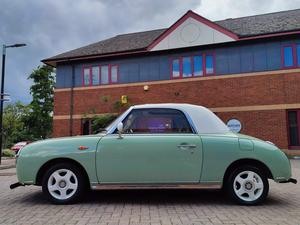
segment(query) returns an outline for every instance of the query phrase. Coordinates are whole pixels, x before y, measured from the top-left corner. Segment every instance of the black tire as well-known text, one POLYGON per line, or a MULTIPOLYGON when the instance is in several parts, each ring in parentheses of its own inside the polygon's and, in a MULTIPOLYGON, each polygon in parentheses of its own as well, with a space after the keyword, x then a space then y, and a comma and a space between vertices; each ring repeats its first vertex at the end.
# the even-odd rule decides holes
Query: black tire
MULTIPOLYGON (((55 204, 71 204, 76 202, 82 199, 83 195, 87 189, 87 180, 82 170, 75 165, 70 163, 59 163, 50 167, 45 173, 42 180, 42 190, 43 192, 50 201, 55 204), (63 188, 62 188, 56 183, 60 183, 54 178, 53 179, 53 175, 56 171, 63 175, 65 171, 71 171, 71 178, 69 179, 72 184, 75 184, 76 188, 68 189, 67 186, 63 188), (48 184, 48 182, 54 182, 55 186, 60 189, 56 191, 49 191, 48 184), (68 191, 70 196, 62 199, 59 199, 59 197, 55 197, 54 195, 60 196, 64 188, 67 195, 68 191), (77 178, 77 183, 76 181, 77 178)), ((64 182, 64 180, 60 178, 60 182, 64 182)), ((62 183, 65 184, 67 183, 62 183)))
POLYGON ((244 205, 256 205, 262 203, 266 198, 268 194, 269 190, 269 186, 268 179, 264 172, 260 169, 254 166, 248 165, 244 165, 246 166, 241 166, 237 168, 230 174, 226 183, 226 190, 228 194, 231 199, 239 204, 244 205), (243 183, 243 187, 239 187, 240 184, 238 180, 235 183, 235 179, 240 176, 246 176, 245 180, 246 179, 243 183), (247 175, 247 171, 251 171, 255 173, 254 179, 252 179, 253 182, 247 182, 247 179, 251 180, 251 179, 249 179, 247 175), (261 180, 263 184, 263 188, 255 189, 258 187, 258 183, 259 183, 261 188, 261 182, 256 182, 259 178, 256 176, 259 176, 261 180), (238 188, 245 188, 239 193, 243 193, 245 189, 245 193, 239 196, 239 195, 235 192, 241 190, 238 188), (257 195, 256 197, 251 199, 251 195, 249 195, 252 190, 255 195, 257 195))

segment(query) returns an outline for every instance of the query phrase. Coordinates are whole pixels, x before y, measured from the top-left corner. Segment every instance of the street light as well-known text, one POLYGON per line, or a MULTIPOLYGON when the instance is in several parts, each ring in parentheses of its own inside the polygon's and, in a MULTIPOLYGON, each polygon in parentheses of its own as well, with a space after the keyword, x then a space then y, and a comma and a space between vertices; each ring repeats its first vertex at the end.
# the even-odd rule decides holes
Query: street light
POLYGON ((1 82, 0 99, 0 163, 1 165, 2 151, 2 143, 3 129, 2 125, 3 119, 3 102, 5 101, 4 96, 5 96, 4 91, 4 86, 5 68, 5 63, 6 49, 8 48, 23 47, 27 45, 23 43, 16 43, 18 44, 8 45, 3 44, 2 53, 2 77, 1 82))

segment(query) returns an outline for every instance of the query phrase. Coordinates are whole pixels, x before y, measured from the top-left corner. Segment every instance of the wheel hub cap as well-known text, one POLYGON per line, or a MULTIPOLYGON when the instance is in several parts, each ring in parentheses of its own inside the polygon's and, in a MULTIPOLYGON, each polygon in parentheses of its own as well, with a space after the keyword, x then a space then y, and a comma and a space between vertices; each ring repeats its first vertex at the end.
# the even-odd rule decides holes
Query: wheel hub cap
POLYGON ((246 190, 251 190, 252 189, 254 185, 250 182, 248 181, 249 182, 245 182, 244 186, 246 190))
POLYGON ((61 188, 65 188, 66 186, 66 182, 64 181, 60 181, 59 184, 60 189, 61 188))

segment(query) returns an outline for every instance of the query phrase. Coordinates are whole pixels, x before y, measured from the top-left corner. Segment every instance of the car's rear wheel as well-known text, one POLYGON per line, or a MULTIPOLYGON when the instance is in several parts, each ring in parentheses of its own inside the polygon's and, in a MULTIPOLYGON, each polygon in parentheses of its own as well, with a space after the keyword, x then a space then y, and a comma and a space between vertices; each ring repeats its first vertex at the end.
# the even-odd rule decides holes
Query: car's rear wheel
POLYGON ((86 189, 86 185, 85 178, 80 169, 74 165, 69 163, 61 163, 54 165, 48 169, 43 177, 42 186, 43 193, 47 196, 49 200, 56 204, 69 204, 79 200, 83 194, 86 189))
POLYGON ((269 189, 269 185, 267 177, 261 169, 251 166, 242 166, 235 169, 229 177, 227 184, 227 190, 231 198, 235 201, 240 204, 249 205, 255 205, 260 203, 264 201, 268 194, 269 189))

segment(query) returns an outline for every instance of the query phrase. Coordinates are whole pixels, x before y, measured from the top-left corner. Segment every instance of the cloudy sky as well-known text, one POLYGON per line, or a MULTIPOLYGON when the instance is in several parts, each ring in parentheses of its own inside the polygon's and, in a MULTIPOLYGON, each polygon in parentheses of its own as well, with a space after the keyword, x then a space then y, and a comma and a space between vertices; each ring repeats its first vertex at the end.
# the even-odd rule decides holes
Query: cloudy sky
POLYGON ((147 30, 168 27, 190 9, 203 16, 211 20, 218 20, 285 10, 300 8, 300 0, 294 0, 183 0, 80 0, 0 0, 0 44, 26 43, 28 47, 12 49, 14 48, 7 49, 5 92, 10 93, 12 102, 20 100, 25 103, 29 103, 31 99, 29 92, 30 82, 27 78, 33 69, 40 65, 40 60, 63 52, 119 34, 123 33, 147 30))

